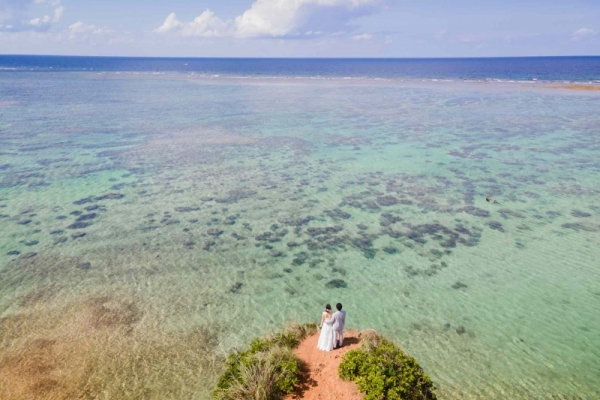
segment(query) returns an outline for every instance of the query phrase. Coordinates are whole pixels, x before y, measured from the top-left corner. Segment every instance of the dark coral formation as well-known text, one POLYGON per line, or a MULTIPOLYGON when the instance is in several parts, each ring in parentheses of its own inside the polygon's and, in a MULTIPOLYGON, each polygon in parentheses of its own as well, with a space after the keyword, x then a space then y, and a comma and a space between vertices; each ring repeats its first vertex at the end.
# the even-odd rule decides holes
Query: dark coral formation
POLYGON ((573 217, 582 218, 587 218, 592 216, 592 214, 578 210, 572 210, 571 214, 573 217))
POLYGON ((473 234, 468 230, 461 226, 452 230, 440 224, 426 224, 414 225, 407 223, 402 223, 403 228, 409 230, 399 230, 388 225, 382 229, 382 233, 386 234, 393 238, 407 238, 414 242, 422 245, 427 243, 427 238, 434 240, 439 242, 440 246, 447 248, 455 248, 457 243, 469 246, 478 244, 479 235, 473 234), (462 237, 461 234, 469 237, 467 238, 462 237))
POLYGON ((454 289, 458 290, 461 289, 465 289, 469 286, 460 281, 458 281, 451 286, 454 289))
POLYGON ((86 197, 88 198, 84 198, 74 201, 73 204, 76 205, 82 205, 88 203, 90 203, 94 201, 94 198, 92 197, 86 197))
POLYGON ((447 267, 446 263, 442 262, 440 265, 434 264, 430 265, 428 268, 422 269, 418 269, 410 265, 405 266, 404 269, 408 276, 412 278, 420 276, 429 277, 436 275, 443 268, 447 267))
POLYGON ((399 250, 395 247, 391 246, 387 246, 383 248, 383 251, 389 254, 396 254, 398 251, 399 250))
POLYGON ((224 231, 222 229, 218 228, 211 228, 207 230, 207 234, 212 236, 217 237, 221 235, 224 231))
POLYGON ((241 240, 245 240, 247 238, 235 232, 230 235, 235 239, 239 241, 241 240))
POLYGON ((330 227, 324 227, 320 228, 316 227, 312 227, 307 229, 307 233, 312 237, 316 237, 324 235, 332 235, 340 232, 344 229, 343 228, 342 226, 334 226, 330 227))
POLYGON ((120 193, 115 192, 111 192, 111 193, 106 194, 95 198, 96 201, 109 200, 121 199, 125 197, 125 195, 120 193))
POLYGON ((237 282, 231 286, 229 290, 229 292, 234 293, 238 293, 241 289, 243 287, 243 283, 239 282, 237 282))
POLYGON ((331 218, 335 220, 340 219, 347 219, 351 218, 351 214, 348 213, 338 208, 338 209, 331 210, 325 211, 325 214, 329 216, 331 218))
POLYGON ((200 209, 199 207, 189 206, 187 207, 176 207, 175 206, 174 211, 183 213, 190 212, 199 211, 200 209))
POLYGON ((503 209, 499 209, 498 211, 504 219, 505 218, 512 217, 521 218, 525 218, 524 215, 517 211, 512 210, 504 208, 503 209))
POLYGON ((463 211, 471 215, 479 217, 488 217, 490 216, 490 212, 473 206, 467 206, 458 211, 463 211))
POLYGON ((235 189, 237 190, 232 190, 227 193, 227 196, 215 199, 217 203, 227 204, 231 204, 236 203, 241 200, 249 198, 257 194, 257 192, 253 190, 247 189, 235 189))
POLYGON ((292 264, 296 266, 298 266, 302 265, 307 262, 310 256, 307 252, 301 252, 296 254, 294 259, 292 260, 292 264))
POLYGON ((315 219, 315 217, 309 215, 309 216, 297 218, 281 218, 280 217, 279 222, 285 224, 289 226, 302 226, 307 224, 315 219))
POLYGON ((391 213, 382 213, 380 217, 380 226, 385 227, 387 227, 394 223, 401 222, 403 219, 401 217, 394 215, 391 213))
POLYGON ((586 225, 579 223, 565 223, 560 226, 566 229, 571 229, 577 231, 597 232, 599 230, 591 226, 586 225))
POLYGON ((76 229, 83 229, 88 227, 92 225, 92 222, 80 221, 72 224, 67 227, 69 229, 75 230, 76 229))
POLYGON ((223 222, 226 225, 233 225, 236 223, 237 219, 238 216, 236 215, 229 215, 231 216, 227 216, 223 222))
POLYGON ((333 279, 328 282, 327 282, 325 286, 328 288, 332 289, 333 288, 345 288, 347 287, 347 283, 344 280, 340 279, 333 279))
POLYGON ((92 213, 88 214, 84 214, 79 216, 79 217, 75 220, 79 222, 83 221, 87 221, 95 219, 95 218, 99 215, 95 213, 92 213))
POLYGON ((77 264, 76 268, 84 270, 88 270, 91 269, 91 265, 92 266, 90 262, 82 262, 78 264, 77 264))
POLYGON ((255 236, 255 240, 258 241, 267 241, 273 236, 273 232, 265 232, 261 234, 255 236))
POLYGON ((392 206, 398 204, 399 201, 396 197, 389 195, 385 196, 381 196, 377 198, 377 203, 381 206, 392 206))
POLYGON ((500 232, 504 232, 504 230, 503 225, 499 222, 495 221, 491 221, 487 223, 489 224, 488 225, 491 229, 496 230, 500 232))
POLYGON ((213 240, 209 240, 203 243, 202 249, 206 251, 210 251, 211 248, 216 245, 216 242, 213 240))
POLYGON ((362 250, 367 250, 371 249, 373 245, 372 242, 371 238, 365 235, 366 236, 360 236, 351 240, 351 242, 353 246, 358 248, 362 250))
POLYGON ((24 260, 33 258, 33 257, 37 256, 37 253, 33 252, 31 252, 24 254, 20 255, 20 257, 19 258, 24 260))

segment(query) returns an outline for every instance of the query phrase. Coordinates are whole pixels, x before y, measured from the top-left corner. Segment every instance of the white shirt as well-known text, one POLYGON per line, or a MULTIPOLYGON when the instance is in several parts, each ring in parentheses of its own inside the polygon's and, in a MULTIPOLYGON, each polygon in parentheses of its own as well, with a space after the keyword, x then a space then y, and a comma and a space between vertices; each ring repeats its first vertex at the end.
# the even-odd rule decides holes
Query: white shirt
POLYGON ((335 330, 341 330, 343 331, 345 323, 346 313, 345 311, 338 311, 333 314, 334 323, 333 326, 334 331, 335 330))

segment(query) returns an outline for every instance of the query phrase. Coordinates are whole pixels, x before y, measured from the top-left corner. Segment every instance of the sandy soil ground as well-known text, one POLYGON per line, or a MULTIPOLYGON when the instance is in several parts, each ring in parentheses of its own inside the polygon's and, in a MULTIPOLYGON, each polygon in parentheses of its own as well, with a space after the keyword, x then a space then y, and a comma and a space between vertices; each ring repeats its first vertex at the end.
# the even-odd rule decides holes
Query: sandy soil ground
POLYGON ((360 345, 360 340, 356 331, 347 331, 345 335, 343 347, 329 352, 324 352, 317 349, 318 334, 313 335, 305 339, 296 350, 296 353, 303 362, 301 384, 296 392, 286 397, 285 400, 299 399, 312 400, 332 400, 336 399, 353 400, 360 400, 364 397, 358 390, 355 383, 341 380, 338 374, 338 367, 341 361, 342 356, 349 350, 357 349, 360 345))
POLYGON ((578 90, 599 91, 600 91, 600 85, 560 85, 556 86, 548 86, 548 88, 561 89, 578 90))

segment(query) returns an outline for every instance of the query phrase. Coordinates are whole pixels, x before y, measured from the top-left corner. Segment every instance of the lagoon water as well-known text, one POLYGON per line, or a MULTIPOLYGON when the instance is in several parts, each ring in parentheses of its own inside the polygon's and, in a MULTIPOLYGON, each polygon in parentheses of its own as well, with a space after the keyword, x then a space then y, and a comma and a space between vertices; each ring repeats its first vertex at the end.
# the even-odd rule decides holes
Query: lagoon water
POLYGON ((245 60, 245 70, 232 60, 188 60, 0 57, 0 360, 0 395, 10 398, 73 398, 87 392, 88 398, 114 398, 207 399, 227 352, 292 321, 316 321, 325 302, 343 302, 350 328, 372 328, 389 336, 417 359, 434 380, 442 399, 600 399, 600 92, 552 89, 549 82, 600 80, 599 58, 474 61, 439 61, 426 69, 391 61, 283 61, 245 60), (509 61, 519 64, 515 71, 501 68, 509 61))

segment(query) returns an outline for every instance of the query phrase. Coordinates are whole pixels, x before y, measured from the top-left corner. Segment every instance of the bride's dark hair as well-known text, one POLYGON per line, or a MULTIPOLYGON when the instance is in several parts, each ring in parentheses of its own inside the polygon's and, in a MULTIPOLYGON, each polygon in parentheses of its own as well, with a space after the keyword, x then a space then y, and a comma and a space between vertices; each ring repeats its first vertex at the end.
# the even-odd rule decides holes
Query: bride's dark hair
POLYGON ((331 306, 330 304, 326 304, 325 309, 325 310, 329 311, 331 310, 331 306))

